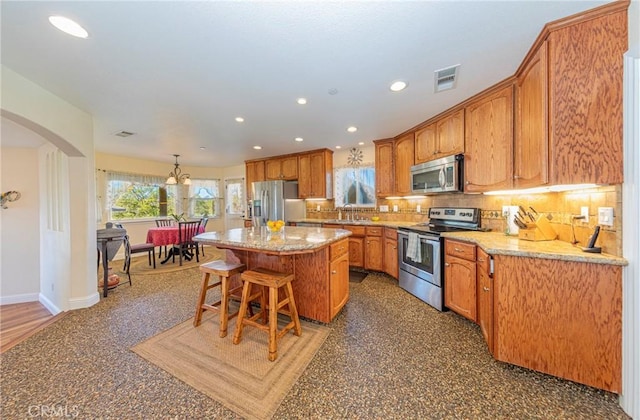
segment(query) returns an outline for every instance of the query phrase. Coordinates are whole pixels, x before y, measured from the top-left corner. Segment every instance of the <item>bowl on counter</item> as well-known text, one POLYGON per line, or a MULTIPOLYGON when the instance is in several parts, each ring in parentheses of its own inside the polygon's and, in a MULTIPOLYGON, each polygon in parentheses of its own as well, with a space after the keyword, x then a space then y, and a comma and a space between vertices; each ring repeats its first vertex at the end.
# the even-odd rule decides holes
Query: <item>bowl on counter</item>
POLYGON ((371 221, 372 221, 376 222, 380 220, 380 217, 376 216, 372 216, 374 217, 371 217, 371 221))

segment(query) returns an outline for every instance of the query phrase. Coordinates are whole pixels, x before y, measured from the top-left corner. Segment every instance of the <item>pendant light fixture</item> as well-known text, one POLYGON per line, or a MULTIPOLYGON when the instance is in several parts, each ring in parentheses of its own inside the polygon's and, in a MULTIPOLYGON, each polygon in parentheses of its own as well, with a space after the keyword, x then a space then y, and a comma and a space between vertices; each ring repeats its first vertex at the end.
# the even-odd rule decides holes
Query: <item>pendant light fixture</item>
POLYGON ((168 185, 175 185, 179 183, 186 185, 191 185, 190 174, 182 174, 182 171, 179 166, 178 159, 180 155, 174 154, 176 160, 174 166, 175 166, 174 170, 170 173, 168 178, 165 183, 168 185))

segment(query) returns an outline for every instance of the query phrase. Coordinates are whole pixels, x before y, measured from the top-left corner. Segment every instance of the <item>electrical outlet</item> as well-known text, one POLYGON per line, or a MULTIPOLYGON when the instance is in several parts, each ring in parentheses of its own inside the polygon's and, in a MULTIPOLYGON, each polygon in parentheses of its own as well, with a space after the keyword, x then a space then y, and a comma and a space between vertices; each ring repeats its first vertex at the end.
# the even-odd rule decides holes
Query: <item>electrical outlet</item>
POLYGON ((584 219, 582 219, 582 222, 587 223, 589 222, 589 210, 588 206, 582 206, 580 215, 584 217, 584 219))
POLYGON ((609 226, 613 226, 613 208, 611 207, 598 207, 598 224, 600 225, 609 226))
POLYGON ((398 212, 398 207, 397 205, 393 205, 393 212, 398 212))
POLYGON ((388 212, 389 210, 389 209, 388 205, 383 205, 379 206, 379 211, 382 212, 388 212))

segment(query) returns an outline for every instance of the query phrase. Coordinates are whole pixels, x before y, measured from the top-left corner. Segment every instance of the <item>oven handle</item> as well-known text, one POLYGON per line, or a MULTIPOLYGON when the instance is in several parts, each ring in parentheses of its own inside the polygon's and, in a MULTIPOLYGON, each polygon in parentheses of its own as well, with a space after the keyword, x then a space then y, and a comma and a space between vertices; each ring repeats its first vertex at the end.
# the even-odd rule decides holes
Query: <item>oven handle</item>
MULTIPOLYGON (((431 236, 422 235, 418 234, 418 238, 421 240, 425 240, 430 243, 434 245, 439 245, 440 243, 439 239, 431 236)), ((398 236, 402 236, 408 238, 408 233, 406 232, 402 232, 398 231, 398 236)))

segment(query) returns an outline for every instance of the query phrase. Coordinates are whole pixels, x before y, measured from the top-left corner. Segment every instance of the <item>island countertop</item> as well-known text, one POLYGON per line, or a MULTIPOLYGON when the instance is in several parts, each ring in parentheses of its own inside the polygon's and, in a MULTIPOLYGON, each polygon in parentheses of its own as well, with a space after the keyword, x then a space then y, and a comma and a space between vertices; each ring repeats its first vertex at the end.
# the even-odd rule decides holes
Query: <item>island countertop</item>
POLYGON ((223 231, 202 233, 194 237, 195 241, 221 248, 236 249, 246 249, 260 251, 266 254, 276 254, 280 255, 308 253, 350 236, 352 232, 342 229, 328 229, 316 227, 302 227, 284 226, 281 232, 270 232, 264 227, 239 228, 223 231))

